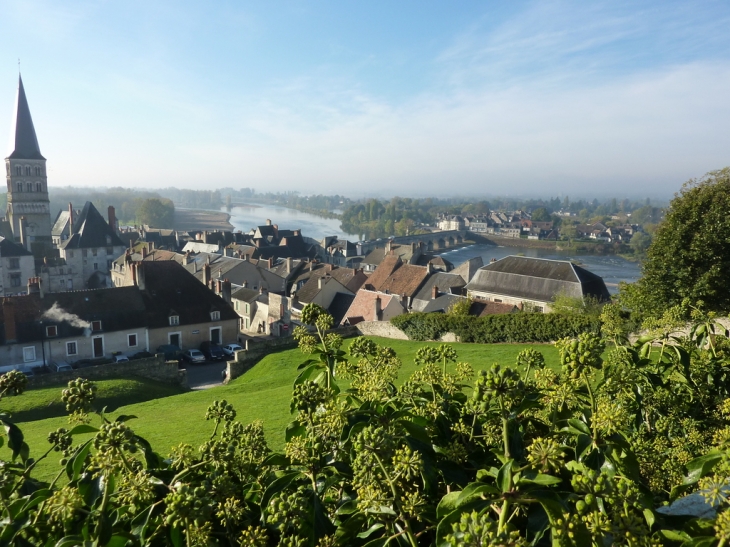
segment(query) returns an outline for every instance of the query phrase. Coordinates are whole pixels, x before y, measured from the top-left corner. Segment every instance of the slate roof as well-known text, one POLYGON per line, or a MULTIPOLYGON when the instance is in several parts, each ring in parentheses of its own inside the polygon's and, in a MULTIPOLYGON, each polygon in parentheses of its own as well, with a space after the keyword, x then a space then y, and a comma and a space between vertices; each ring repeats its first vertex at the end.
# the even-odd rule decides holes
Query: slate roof
POLYGON ((14 257, 27 256, 33 254, 26 249, 26 248, 19 244, 9 239, 0 236, 0 258, 10 257, 14 257))
POLYGON ((220 321, 231 320, 238 320, 238 316, 231 306, 218 295, 204 286, 175 261, 144 261, 139 263, 138 276, 145 289, 141 291, 143 297, 147 314, 149 328, 169 327, 169 315, 178 315, 181 326, 192 324, 211 322, 210 315, 211 311, 220 311, 220 321))
POLYGON ((334 298, 327 311, 331 314, 334 320, 334 325, 339 325, 344 318, 347 311, 350 307, 355 298, 355 294, 337 293, 334 298))
POLYGON ((76 249, 113 246, 124 246, 124 243, 109 225, 91 202, 87 201, 80 213, 74 220, 73 229, 73 235, 60 245, 64 249, 76 249), (107 236, 110 238, 107 242, 107 236))
POLYGON ((246 302, 251 302, 257 298, 260 293, 258 292, 260 291, 247 288, 241 288, 231 293, 231 298, 234 299, 246 302))
POLYGON ((63 317, 49 312, 54 305, 64 312, 78 316, 83 322, 90 322, 98 320, 102 322, 102 332, 108 332, 146 327, 145 308, 141 293, 137 286, 128 286, 56 293, 46 293, 42 300, 42 308, 44 312, 43 326, 52 325, 57 325, 59 338, 88 335, 88 326, 75 326, 63 317))
POLYGON ((602 301, 611 299, 606 286, 601 277, 568 261, 561 261, 513 256, 509 256, 481 268, 466 286, 468 290, 492 293, 542 302, 551 302, 558 293, 573 297, 594 296, 602 301))
POLYGON ((470 259, 460 265, 452 270, 451 273, 460 275, 465 281, 467 283, 471 280, 474 275, 479 268, 483 267, 483 260, 481 256, 477 256, 470 259))
POLYGON ((22 80, 19 74, 18 91, 16 101, 16 109, 14 121, 14 125, 11 132, 11 146, 12 150, 9 154, 8 159, 20 159, 45 160, 41 153, 29 108, 22 80))
POLYGON ((55 221, 51 232, 53 236, 59 236, 62 234, 69 222, 69 210, 61 210, 58 214, 55 221))
POLYGON ((423 300, 428 301, 432 300, 432 293, 433 287, 437 287, 440 293, 452 293, 454 288, 457 291, 466 285, 462 277, 453 273, 439 272, 435 272, 425 282, 414 296, 414 300, 423 300))
POLYGON ((446 312, 456 303, 465 299, 463 296, 448 293, 441 295, 435 299, 429 301, 422 311, 425 313, 442 312, 446 312))
POLYGON ((469 315, 480 317, 483 317, 489 315, 511 313, 518 311, 518 308, 513 304, 493 302, 473 302, 469 311, 469 315))

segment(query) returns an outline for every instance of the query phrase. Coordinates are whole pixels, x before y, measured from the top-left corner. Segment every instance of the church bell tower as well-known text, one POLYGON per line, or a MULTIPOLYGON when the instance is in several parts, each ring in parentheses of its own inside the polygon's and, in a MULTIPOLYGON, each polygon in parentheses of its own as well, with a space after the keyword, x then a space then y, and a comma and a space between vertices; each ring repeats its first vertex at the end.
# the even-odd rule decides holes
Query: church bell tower
POLYGON ((9 222, 16 242, 20 243, 37 257, 41 257, 52 249, 50 207, 47 184, 46 167, 46 160, 41 154, 23 85, 22 79, 19 74, 19 80, 13 128, 11 132, 10 153, 6 159, 7 195, 7 205, 6 218, 9 222))

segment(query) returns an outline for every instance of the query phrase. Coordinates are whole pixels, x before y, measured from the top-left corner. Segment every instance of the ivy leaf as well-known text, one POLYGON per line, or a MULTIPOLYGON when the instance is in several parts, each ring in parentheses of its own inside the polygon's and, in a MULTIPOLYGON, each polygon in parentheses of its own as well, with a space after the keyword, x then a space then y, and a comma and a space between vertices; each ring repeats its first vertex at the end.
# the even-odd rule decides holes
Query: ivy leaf
POLYGON ((99 429, 87 424, 79 424, 69 431, 69 435, 75 435, 89 433, 95 433, 99 431, 99 429))
POLYGON ((362 538, 367 538, 373 533, 380 529, 384 528, 384 524, 380 523, 375 523, 377 524, 374 524, 367 530, 358 534, 357 533, 357 537, 362 538))
POLYGON ((517 484, 535 484, 545 486, 549 486, 561 483, 562 479, 555 477, 551 475, 532 472, 525 473, 519 480, 517 484))
POLYGON ((704 476, 709 473, 712 469, 723 457, 723 453, 715 450, 705 455, 690 461, 686 466, 689 473, 685 478, 682 484, 675 486, 670 493, 670 500, 674 500, 681 494, 687 490, 704 476))
POLYGON ((66 472, 70 482, 75 482, 78 480, 82 470, 87 456, 92 446, 93 439, 90 439, 78 447, 74 454, 68 461, 66 467, 66 472))
POLYGON ((511 490, 512 476, 512 465, 514 460, 510 459, 499 469, 496 482, 502 493, 505 493, 511 490))
POLYGON ((444 518, 445 516, 454 511, 457 507, 457 502, 462 493, 461 491, 452 491, 444 496, 439 503, 436 510, 437 518, 440 519, 444 518))
POLYGON ((293 481, 304 476, 301 472, 297 471, 289 472, 275 479, 266 489, 261 499, 261 507, 264 511, 268 506, 268 504, 272 497, 279 493, 289 486, 293 481))

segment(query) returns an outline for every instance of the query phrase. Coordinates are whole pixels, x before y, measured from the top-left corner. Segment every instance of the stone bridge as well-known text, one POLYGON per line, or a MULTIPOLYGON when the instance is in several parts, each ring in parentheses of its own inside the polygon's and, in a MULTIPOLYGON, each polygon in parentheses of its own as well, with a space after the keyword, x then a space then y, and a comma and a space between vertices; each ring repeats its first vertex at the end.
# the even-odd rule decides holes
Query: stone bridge
POLYGON ((386 246, 389 241, 397 245, 422 244, 424 252, 429 252, 442 250, 459 245, 463 244, 466 237, 466 231, 456 230, 449 230, 416 235, 402 236, 397 236, 390 239, 370 240, 362 243, 362 255, 366 254, 376 248, 382 248, 386 246))

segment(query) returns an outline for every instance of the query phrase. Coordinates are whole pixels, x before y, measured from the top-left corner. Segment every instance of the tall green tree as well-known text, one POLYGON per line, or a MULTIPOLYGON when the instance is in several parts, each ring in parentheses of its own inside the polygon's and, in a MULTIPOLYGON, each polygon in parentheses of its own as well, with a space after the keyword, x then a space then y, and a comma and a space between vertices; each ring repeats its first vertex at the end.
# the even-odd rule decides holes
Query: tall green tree
POLYGON ((659 225, 648 251, 642 278, 634 285, 625 287, 623 296, 624 302, 636 311, 652 316, 656 316, 687 298, 694 302, 702 301, 706 310, 722 312, 730 311, 730 223, 730 166, 721 170, 710 172, 700 179, 693 179, 687 182, 671 202, 664 221, 659 225))
POLYGON ((144 224, 157 228, 173 228, 174 222, 174 206, 171 200, 152 198, 143 201, 137 211, 137 223, 144 224))

